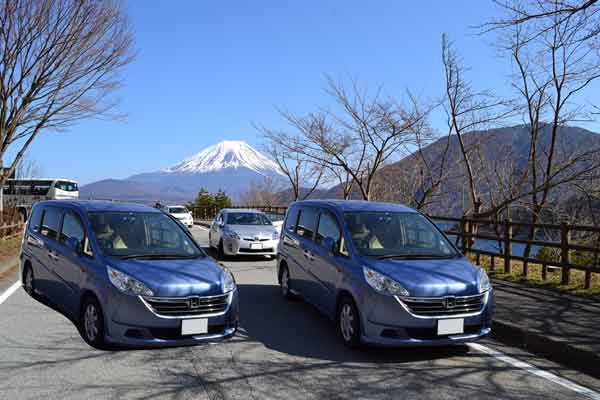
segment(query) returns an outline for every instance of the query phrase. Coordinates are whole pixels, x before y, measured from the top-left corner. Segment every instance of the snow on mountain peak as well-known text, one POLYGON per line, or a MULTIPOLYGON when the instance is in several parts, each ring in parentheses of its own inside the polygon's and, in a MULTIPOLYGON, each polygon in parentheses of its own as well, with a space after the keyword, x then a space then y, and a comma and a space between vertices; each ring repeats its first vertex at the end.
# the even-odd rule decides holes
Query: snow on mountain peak
POLYGON ((202 173, 216 171, 228 168, 240 168, 244 167, 262 174, 281 174, 277 164, 267 158, 262 154, 243 141, 231 141, 227 140, 208 147, 195 155, 173 166, 166 169, 165 172, 176 173, 202 173))

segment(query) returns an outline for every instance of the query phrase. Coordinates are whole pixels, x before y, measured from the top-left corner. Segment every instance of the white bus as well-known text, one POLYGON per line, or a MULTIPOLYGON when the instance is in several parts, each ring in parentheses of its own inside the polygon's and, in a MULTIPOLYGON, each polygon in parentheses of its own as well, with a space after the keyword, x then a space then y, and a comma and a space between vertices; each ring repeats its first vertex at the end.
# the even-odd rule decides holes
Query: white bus
POLYGON ((79 198, 79 188, 77 182, 69 179, 59 179, 34 178, 30 179, 8 179, 3 186, 2 195, 3 207, 16 207, 23 217, 26 221, 32 206, 36 201, 45 200, 75 199, 79 198))

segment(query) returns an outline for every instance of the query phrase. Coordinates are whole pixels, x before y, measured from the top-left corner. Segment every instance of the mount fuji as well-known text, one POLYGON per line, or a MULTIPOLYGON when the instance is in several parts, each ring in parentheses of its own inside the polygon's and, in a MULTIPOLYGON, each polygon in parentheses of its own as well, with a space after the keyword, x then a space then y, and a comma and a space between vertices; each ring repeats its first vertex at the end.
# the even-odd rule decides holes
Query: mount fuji
POLYGON ((158 201, 192 201, 202 186, 212 192, 222 189, 235 200, 247 190, 252 182, 260 183, 267 178, 282 182, 283 176, 277 164, 243 141, 222 141, 172 166, 157 171, 139 174, 121 180, 113 179, 106 179, 83 186, 80 192, 81 198, 94 198, 150 202, 158 201))

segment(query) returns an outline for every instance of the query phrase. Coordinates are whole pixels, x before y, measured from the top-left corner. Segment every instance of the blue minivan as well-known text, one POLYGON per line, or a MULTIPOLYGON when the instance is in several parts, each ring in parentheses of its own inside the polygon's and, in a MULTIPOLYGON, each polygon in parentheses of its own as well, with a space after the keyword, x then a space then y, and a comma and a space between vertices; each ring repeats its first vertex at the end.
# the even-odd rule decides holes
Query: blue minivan
POLYGON ((24 288, 31 295, 39 295, 79 324, 82 337, 91 345, 97 347, 112 343, 139 346, 155 346, 189 344, 224 339, 235 334, 238 324, 238 293, 232 274, 205 254, 185 227, 173 217, 159 210, 142 205, 95 201, 40 201, 34 205, 24 236, 21 255, 21 276, 24 288))
POLYGON ((278 278, 283 296, 287 298, 299 296, 311 303, 336 322, 336 329, 344 344, 353 347, 362 343, 395 346, 430 346, 472 341, 490 334, 493 308, 493 289, 484 270, 472 264, 428 218, 414 210, 402 205, 372 202, 331 200, 294 202, 288 209, 281 235, 278 259, 278 278))

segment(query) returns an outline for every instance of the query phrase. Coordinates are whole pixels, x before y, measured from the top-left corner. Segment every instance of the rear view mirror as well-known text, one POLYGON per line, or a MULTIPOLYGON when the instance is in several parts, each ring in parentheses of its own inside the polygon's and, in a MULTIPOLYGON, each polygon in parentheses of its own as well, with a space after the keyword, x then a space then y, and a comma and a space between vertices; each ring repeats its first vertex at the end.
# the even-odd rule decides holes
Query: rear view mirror
POLYGON ((82 247, 81 242, 77 239, 73 237, 69 237, 66 242, 66 246, 76 253, 81 255, 82 251, 82 247))

